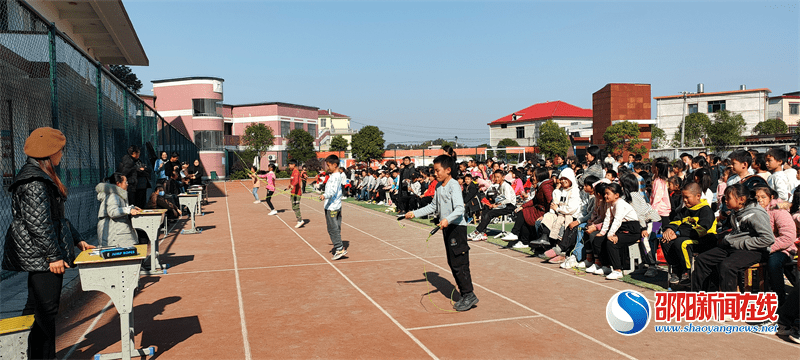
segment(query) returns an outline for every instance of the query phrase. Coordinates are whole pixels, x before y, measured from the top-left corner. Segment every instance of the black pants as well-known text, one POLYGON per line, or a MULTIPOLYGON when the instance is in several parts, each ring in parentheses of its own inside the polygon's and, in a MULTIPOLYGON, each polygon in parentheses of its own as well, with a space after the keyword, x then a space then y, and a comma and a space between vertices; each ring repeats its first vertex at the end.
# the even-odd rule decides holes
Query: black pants
POLYGON ((131 187, 129 187, 127 191, 128 197, 128 203, 133 205, 137 205, 138 206, 135 202, 137 198, 137 191, 135 188, 131 187))
POLYGON ((137 189, 136 192, 135 197, 131 203, 138 207, 144 209, 147 203, 147 188, 142 188, 144 189, 137 189))
POLYGON ((514 214, 514 225, 511 231, 512 234, 516 235, 520 235, 523 228, 526 224, 523 213, 523 211, 520 211, 514 214))
POLYGON ((442 231, 447 255, 447 261, 456 282, 456 284, 462 296, 469 293, 473 292, 473 286, 469 266, 469 246, 467 240, 467 226, 450 225, 442 231))
POLYGON ((668 264, 672 265, 673 273, 679 277, 685 272, 690 270, 691 266, 691 260, 694 256, 694 254, 698 254, 716 247, 716 238, 713 234, 697 240, 689 239, 689 237, 679 237, 670 241, 665 243, 661 243, 663 252, 668 264))
POLYGON ((599 243, 603 247, 593 249, 605 252, 609 261, 611 267, 615 270, 627 270, 628 264, 623 265, 623 259, 629 260, 629 255, 628 248, 631 244, 635 244, 641 237, 641 226, 638 221, 629 221, 622 224, 615 234, 618 238, 616 243, 609 241, 607 236, 597 237, 593 243, 599 243))
POLYGON ((63 274, 59 275, 48 271, 46 272, 28 272, 28 300, 21 315, 35 315, 35 321, 28 338, 28 349, 31 359, 54 359, 56 355, 56 318, 59 309, 63 278, 63 274))
POLYGON ((779 317, 778 323, 788 326, 793 326, 800 316, 800 287, 796 286, 790 292, 784 301, 780 303, 776 313, 779 317))
POLYGON ((302 193, 306 193, 307 180, 303 180, 302 183, 302 193))
POLYGON ((515 228, 519 227, 518 240, 527 246, 534 237, 538 237, 539 233, 538 233, 535 225, 531 225, 527 224, 524 219, 515 223, 515 228))
POLYGON ((708 291, 710 277, 715 270, 718 275, 719 279, 719 291, 728 292, 733 292, 737 291, 738 280, 739 272, 757 263, 767 256, 766 254, 759 251, 741 250, 728 247, 715 247, 699 255, 696 259, 694 264, 695 268, 692 274, 692 291, 708 291))
POLYGON ((564 234, 563 234, 561 242, 558 245, 563 252, 568 253, 573 248, 574 248, 577 242, 578 228, 579 230, 578 224, 573 228, 569 228, 569 224, 565 224, 564 234))
POLYGON ((271 210, 274 210, 274 207, 271 201, 274 194, 274 191, 272 191, 268 190, 264 201, 265 201, 271 210))
POLYGON ((433 197, 429 196, 425 197, 422 197, 417 200, 419 208, 425 207, 425 206, 429 205, 432 201, 433 197))
POLYGON ((484 209, 482 213, 480 223, 476 229, 479 233, 483 233, 486 229, 493 218, 506 215, 513 213, 514 209, 515 209, 513 205, 507 204, 504 208, 500 209, 484 209))

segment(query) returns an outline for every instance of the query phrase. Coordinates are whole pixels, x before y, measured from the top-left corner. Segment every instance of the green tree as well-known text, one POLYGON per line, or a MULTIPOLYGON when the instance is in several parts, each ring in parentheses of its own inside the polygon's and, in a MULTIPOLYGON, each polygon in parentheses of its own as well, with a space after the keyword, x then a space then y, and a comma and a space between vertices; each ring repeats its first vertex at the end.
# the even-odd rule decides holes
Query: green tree
POLYGON ((340 135, 337 135, 332 138, 330 146, 331 151, 346 151, 349 145, 348 141, 340 135))
POLYGON ((253 123, 245 128, 245 131, 241 138, 242 143, 247 147, 247 149, 252 151, 259 156, 263 156, 264 154, 274 143, 275 136, 274 136, 272 128, 262 123, 253 123))
POLYGON ((125 65, 110 65, 109 69, 112 74, 134 93, 138 93, 143 86, 142 82, 138 78, 132 71, 131 68, 125 65))
POLYGON ((777 119, 769 119, 763 122, 760 122, 754 127, 753 132, 759 135, 783 134, 788 133, 788 127, 784 121, 776 118, 777 119))
POLYGON ((553 157, 556 153, 565 158, 570 145, 569 137, 564 129, 559 126, 551 119, 541 125, 538 141, 538 145, 541 152, 545 154, 546 157, 553 157))
POLYGON ((303 163, 310 159, 316 158, 316 153, 314 147, 314 137, 304 129, 293 129, 287 137, 288 142, 287 147, 288 153, 290 158, 296 160, 300 163, 303 163))
MULTIPOLYGON (((512 139, 508 138, 503 138, 505 139, 500 140, 497 145, 496 148, 519 147, 519 146, 518 142, 512 139)), ((506 151, 502 150, 498 150, 496 153, 496 158, 501 159, 507 160, 507 155, 506 151)))
POLYGON ((365 126, 352 136, 352 141, 351 145, 353 157, 358 161, 366 161, 372 158, 382 158, 385 140, 383 138, 384 133, 376 126, 365 126))
POLYGON ((741 114, 733 114, 726 110, 722 110, 713 114, 715 118, 706 129, 707 141, 707 145, 712 151, 716 151, 726 147, 738 145, 742 142, 743 138, 742 133, 744 132, 746 123, 741 114))
POLYGON ((651 129, 651 149, 658 149, 663 146, 668 144, 667 141, 665 131, 654 124, 651 129))
MULTIPOLYGON (((702 140, 706 132, 706 128, 710 125, 711 121, 707 115, 703 113, 693 113, 685 117, 685 127, 684 142, 685 146, 690 147, 703 146, 702 140)), ((672 141, 674 147, 681 147, 681 138, 680 123, 672 141)))
POLYGON ((607 128, 603 136, 604 139, 607 145, 606 149, 611 153, 619 155, 626 151, 636 154, 644 154, 647 150, 644 145, 641 145, 640 133, 638 124, 630 121, 622 121, 607 128))

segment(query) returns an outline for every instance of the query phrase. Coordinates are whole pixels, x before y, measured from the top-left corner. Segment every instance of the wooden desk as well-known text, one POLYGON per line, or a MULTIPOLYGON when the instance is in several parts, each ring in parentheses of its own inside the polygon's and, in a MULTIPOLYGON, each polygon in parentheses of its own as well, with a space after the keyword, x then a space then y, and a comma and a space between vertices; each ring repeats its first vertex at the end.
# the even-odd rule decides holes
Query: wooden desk
POLYGON ((166 264, 162 265, 159 260, 159 243, 158 239, 159 235, 158 229, 163 223, 164 227, 164 236, 166 237, 168 229, 166 223, 166 209, 148 209, 143 211, 138 215, 130 217, 134 228, 144 231, 148 236, 150 244, 150 269, 142 269, 141 273, 147 275, 159 275, 168 273, 166 264))
POLYGON ((178 197, 179 204, 182 206, 186 206, 189 208, 191 220, 191 229, 182 231, 182 234, 191 234, 200 233, 201 231, 196 228, 196 214, 199 209, 198 196, 194 194, 179 194, 178 197))
POLYGON ((136 349, 133 340, 134 331, 133 312, 133 303, 134 291, 138 287, 139 275, 142 260, 147 256, 147 245, 135 245, 138 251, 137 255, 133 256, 110 259, 104 259, 98 254, 94 254, 92 250, 83 251, 76 258, 75 263, 78 267, 83 291, 101 291, 110 297, 120 316, 121 344, 121 352, 117 353, 95 355, 94 360, 115 359, 122 359, 129 360, 133 357, 153 355, 155 351, 154 346, 142 349, 136 349))

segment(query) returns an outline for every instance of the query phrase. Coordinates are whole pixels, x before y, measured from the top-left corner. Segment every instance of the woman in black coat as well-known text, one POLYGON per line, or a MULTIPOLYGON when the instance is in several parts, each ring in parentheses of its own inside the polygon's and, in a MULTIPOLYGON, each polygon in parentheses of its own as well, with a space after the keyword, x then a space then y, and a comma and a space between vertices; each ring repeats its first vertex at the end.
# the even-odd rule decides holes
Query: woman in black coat
POLYGON ((11 271, 23 271, 28 273, 28 299, 22 315, 34 314, 35 322, 29 335, 28 348, 29 359, 54 359, 56 354, 56 332, 55 319, 58 313, 63 277, 66 268, 74 266, 75 246, 82 250, 95 248, 85 242, 65 217, 64 205, 68 192, 54 170, 61 160, 66 139, 60 131, 47 127, 34 130, 25 142, 24 151, 29 157, 9 187, 12 199, 12 223, 6 236, 2 268, 11 271))

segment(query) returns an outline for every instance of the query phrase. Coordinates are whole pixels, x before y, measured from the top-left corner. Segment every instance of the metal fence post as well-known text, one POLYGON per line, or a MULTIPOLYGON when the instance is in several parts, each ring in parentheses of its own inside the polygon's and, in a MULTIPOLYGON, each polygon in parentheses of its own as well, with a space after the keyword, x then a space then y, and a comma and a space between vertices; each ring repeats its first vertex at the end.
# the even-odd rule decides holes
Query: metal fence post
POLYGON ((105 140, 105 135, 103 123, 103 114, 102 101, 103 95, 101 70, 99 65, 96 69, 97 70, 96 79, 97 82, 96 87, 97 98, 96 99, 97 107, 98 139, 100 161, 99 168, 101 175, 101 181, 106 175, 106 163, 105 140))
POLYGON ((58 109, 57 79, 56 44, 55 24, 51 22, 48 27, 49 45, 49 62, 51 94, 51 117, 52 127, 57 129, 59 128, 58 109))

